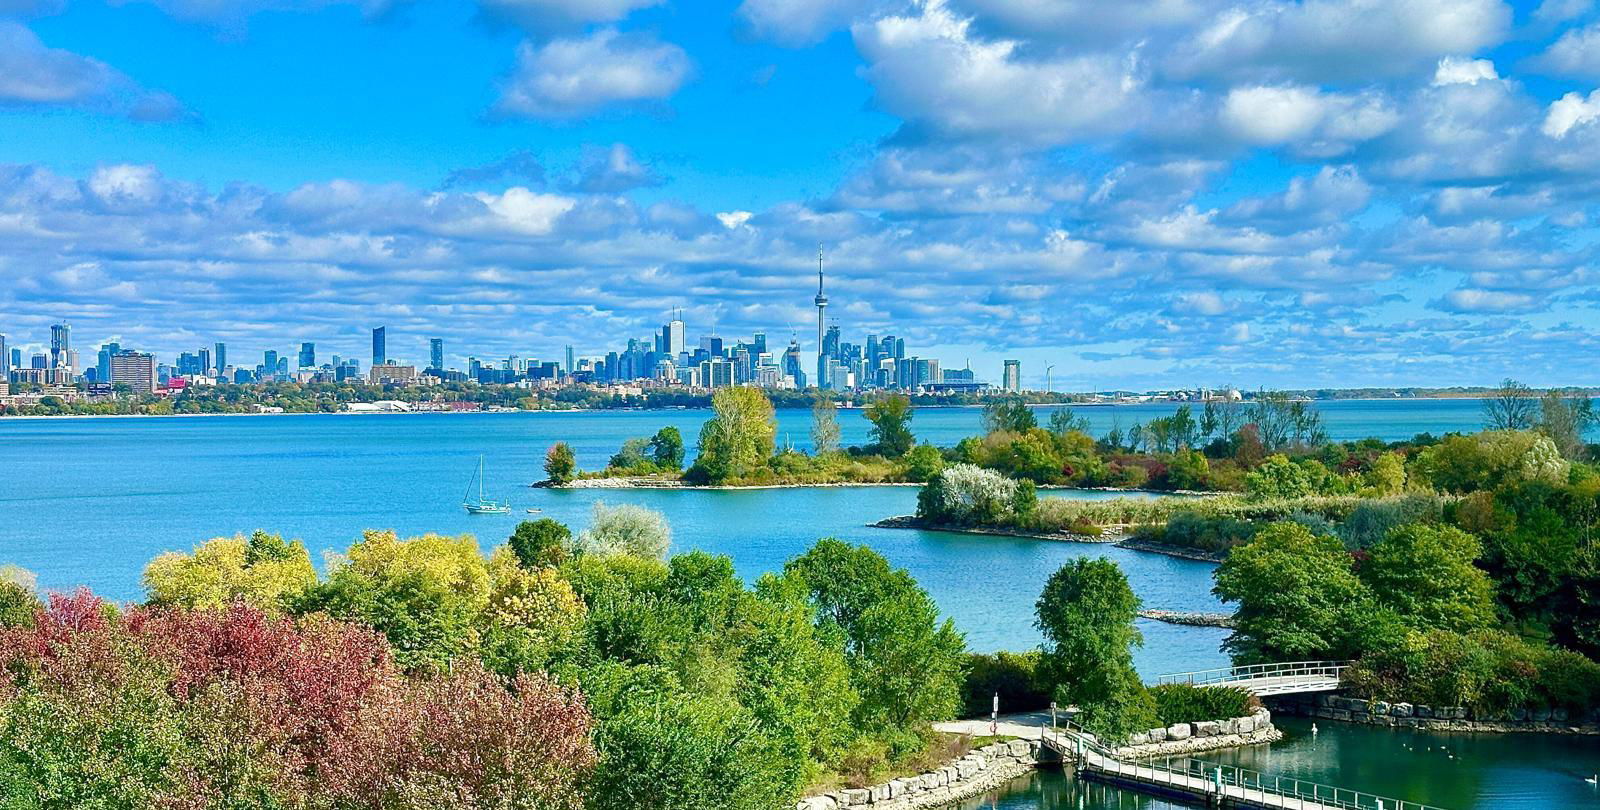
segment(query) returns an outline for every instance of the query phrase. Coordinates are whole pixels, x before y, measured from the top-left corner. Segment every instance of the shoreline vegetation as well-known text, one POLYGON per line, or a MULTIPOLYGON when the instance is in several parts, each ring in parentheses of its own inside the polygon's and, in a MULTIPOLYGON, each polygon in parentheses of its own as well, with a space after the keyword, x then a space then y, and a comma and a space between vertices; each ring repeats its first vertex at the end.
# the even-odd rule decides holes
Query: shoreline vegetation
POLYGON ((404 810, 533 806, 550 809, 771 810, 817 793, 861 788, 903 775, 933 772, 992 739, 937 733, 933 724, 981 713, 998 691, 1012 710, 1037 710, 1053 700, 1079 707, 1084 722, 1114 740, 1154 726, 1235 716, 1255 706, 1243 693, 1186 686, 1147 690, 1128 680, 1137 601, 1115 565, 1077 561, 1059 570, 1040 599, 1036 620, 1046 631, 1046 645, 1023 653, 975 654, 910 575, 870 549, 826 538, 750 585, 735 575, 731 558, 696 551, 668 556, 672 531, 662 514, 641 507, 597 505, 582 532, 548 519, 524 523, 486 556, 475 537, 369 531, 319 575, 302 543, 264 532, 210 540, 188 552, 162 553, 144 570, 142 603, 115 605, 86 591, 41 596, 27 571, 0 567, 0 797, 60 797, 73 806, 383 807, 404 810), (1117 708, 1130 688, 1143 708, 1127 718, 1117 708))
MULTIPOLYGON (((0 405, 0 418, 81 416, 278 415, 316 413, 350 413, 348 406, 395 401, 417 409, 390 413, 439 413, 600 412, 612 410, 670 410, 711 407, 713 392, 579 384, 553 389, 530 389, 511 385, 456 382, 427 385, 370 384, 349 381, 336 383, 265 382, 195 386, 159 395, 138 395, 124 386, 112 386, 110 393, 92 392, 87 384, 73 385, 66 397, 36 384, 20 383, 11 386, 11 395, 36 394, 35 400, 0 405)), ((1030 392, 1023 394, 909 394, 914 407, 935 408, 984 406, 998 398, 1019 398, 1029 406, 1111 407, 1179 401, 1156 396, 1121 391, 1092 394, 1030 392)), ((1299 401, 1390 401, 1398 399, 1474 399, 1495 396, 1496 389, 1475 387, 1444 388, 1402 387, 1398 388, 1303 389, 1280 392, 1299 401)), ((855 410, 867 407, 882 394, 854 393, 841 395, 809 390, 765 392, 777 409, 809 408, 819 393, 833 397, 841 409, 855 410)), ((1550 389, 1564 397, 1600 396, 1600 390, 1583 388, 1550 389)))

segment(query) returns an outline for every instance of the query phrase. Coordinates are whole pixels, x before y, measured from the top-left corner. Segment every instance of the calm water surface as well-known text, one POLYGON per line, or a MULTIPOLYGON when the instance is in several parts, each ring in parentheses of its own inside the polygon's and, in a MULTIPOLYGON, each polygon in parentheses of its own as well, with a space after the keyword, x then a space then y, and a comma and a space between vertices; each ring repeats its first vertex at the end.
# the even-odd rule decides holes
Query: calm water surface
MULTIPOLYGON (((1100 546, 930 532, 868 529, 868 522, 914 510, 914 488, 868 487, 738 491, 552 491, 527 487, 542 475, 543 453, 557 439, 573 443, 582 467, 597 468, 626 438, 648 435, 664 424, 677 425, 692 445, 705 411, 649 412, 0 420, 0 562, 14 562, 39 573, 42 587, 59 590, 84 585, 119 601, 140 598, 139 573, 162 550, 187 549, 213 536, 263 528, 303 539, 315 555, 343 549, 369 528, 475 534, 485 549, 502 542, 529 507, 581 529, 595 500, 636 503, 664 511, 674 528, 674 551, 698 549, 731 556, 740 574, 753 580, 828 535, 869 545, 915 575, 977 650, 1026 649, 1039 642, 1029 616, 1047 575, 1075 556, 1102 555, 1118 561, 1149 608, 1218 610, 1206 564, 1100 546), (467 516, 458 506, 480 454, 486 456, 489 495, 514 503, 510 516, 467 516)), ((1592 739, 1528 736, 1445 737, 1328 724, 1313 738, 1288 719, 1289 741, 1236 754, 1241 764, 1433 803, 1448 809, 1600 807, 1594 789, 1579 777, 1600 769, 1600 749, 1592 739)), ((1470 400, 1400 400, 1320 403, 1331 437, 1403 439, 1419 433, 1479 430, 1480 404, 1470 400)), ((1165 808, 1167 803, 1046 774, 984 800, 996 808, 1165 808)), ((1219 647, 1225 631, 1140 622, 1147 642, 1135 660, 1144 675, 1224 665, 1219 647)), ((918 438, 948 445, 979 431, 979 409, 920 409, 913 422, 918 438)), ((1096 433, 1171 413, 1175 405, 1079 408, 1096 433)), ((804 411, 779 411, 779 444, 808 445, 809 414, 804 411)), ((854 411, 840 413, 845 443, 866 442, 866 422, 854 411)))
MULTIPOLYGON (((1557 810, 1561 808, 1600 808, 1600 789, 1583 781, 1600 768, 1600 740, 1586 737, 1524 734, 1502 735, 1434 734, 1323 722, 1315 736, 1309 733, 1309 722, 1299 719, 1277 720, 1287 738, 1275 744, 1206 755, 1213 761, 1429 804, 1451 810, 1557 810)), ((1104 785, 1078 781, 1058 772, 1042 772, 963 805, 963 810, 986 808, 1010 810, 1162 810, 1185 806, 1104 785)))

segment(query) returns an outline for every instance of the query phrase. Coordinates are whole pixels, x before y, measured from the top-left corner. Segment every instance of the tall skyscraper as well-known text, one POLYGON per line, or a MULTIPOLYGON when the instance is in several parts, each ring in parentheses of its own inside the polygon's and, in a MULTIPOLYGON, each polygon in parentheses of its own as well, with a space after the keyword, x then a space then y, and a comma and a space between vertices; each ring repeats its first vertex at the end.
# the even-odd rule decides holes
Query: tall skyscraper
POLYGON ((101 346, 97 356, 97 363, 96 372, 97 381, 103 382, 111 380, 111 358, 122 350, 119 343, 111 342, 101 346))
POLYGON ((111 382, 117 384, 127 384, 133 392, 149 394, 155 392, 157 377, 154 356, 150 354, 130 351, 120 351, 111 357, 111 382))
POLYGON ((274 350, 266 350, 263 355, 262 372, 263 377, 270 377, 276 374, 279 360, 278 353, 274 350))
POLYGON ((443 340, 440 338, 431 338, 429 342, 430 346, 430 369, 441 370, 444 368, 444 355, 443 340))
POLYGON ((388 359, 386 348, 386 327, 377 327, 372 330, 372 365, 381 365, 386 363, 388 359))
POLYGON ((825 309, 829 301, 824 293, 823 282, 823 247, 819 243, 818 258, 818 289, 814 301, 818 311, 817 332, 817 378, 820 385, 826 378, 826 369, 825 365, 826 355, 824 351, 825 309))
POLYGON ((841 337, 840 328, 836 325, 827 328, 822 345, 824 356, 830 359, 838 360, 842 357, 840 353, 841 347, 841 337))
POLYGON ((71 328, 68 323, 52 325, 51 330, 51 368, 70 368, 70 336, 71 328))
POLYGON ((22 350, 19 348, 12 348, 10 351, 10 366, 13 370, 22 368, 22 350))
POLYGON ((198 350, 198 356, 200 364, 200 373, 209 375, 213 372, 211 349, 202 348, 198 350))
POLYGON ((315 346, 313 342, 303 342, 300 347, 298 358, 298 369, 316 368, 315 346))
POLYGON ((681 314, 676 314, 664 327, 665 349, 669 356, 674 359, 687 350, 686 329, 685 323, 681 318, 681 314))
POLYGON ((10 364, 10 352, 7 346, 6 336, 0 333, 0 382, 5 382, 9 380, 10 364))
POLYGON ((566 365, 565 372, 570 375, 576 371, 574 349, 570 344, 565 347, 565 357, 566 365))
POLYGON ((1004 365, 1002 387, 1005 392, 1020 393, 1021 389, 1020 372, 1020 360, 1006 359, 1004 365))
POLYGON ((214 358, 215 368, 220 370, 228 366, 227 357, 227 349, 225 343, 219 342, 214 345, 214 358))

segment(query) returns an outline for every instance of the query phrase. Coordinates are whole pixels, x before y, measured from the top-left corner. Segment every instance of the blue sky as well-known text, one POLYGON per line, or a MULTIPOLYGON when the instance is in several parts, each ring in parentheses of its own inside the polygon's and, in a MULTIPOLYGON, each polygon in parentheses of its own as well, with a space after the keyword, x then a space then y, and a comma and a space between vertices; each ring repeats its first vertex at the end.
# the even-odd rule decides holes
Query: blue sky
POLYGON ((1493 0, 1053 0, 753 0, 687 3, 670 0, 293 1, 289 0, 0 0, 0 334, 34 347, 64 318, 84 348, 112 339, 169 355, 224 339, 238 358, 314 340, 323 354, 365 355, 366 328, 387 324, 393 354, 421 360, 428 336, 445 336, 452 355, 559 357, 566 343, 589 355, 648 334, 674 305, 686 308, 691 333, 814 335, 809 286, 817 243, 828 246, 832 316, 850 339, 894 331, 917 352, 997 376, 1002 357, 1022 357, 1027 378, 1067 387, 1433 385, 1489 383, 1509 374, 1543 384, 1596 384, 1596 193, 1600 186, 1600 11, 1592 0, 1512 4, 1493 0))

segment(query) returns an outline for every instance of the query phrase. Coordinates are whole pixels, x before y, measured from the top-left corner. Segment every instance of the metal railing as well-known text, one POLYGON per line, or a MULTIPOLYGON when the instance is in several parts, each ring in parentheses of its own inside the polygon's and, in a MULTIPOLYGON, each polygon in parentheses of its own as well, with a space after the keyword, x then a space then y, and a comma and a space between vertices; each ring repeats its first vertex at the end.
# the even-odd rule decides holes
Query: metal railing
POLYGON ((1124 760, 1081 728, 1067 721, 1065 728, 1041 726, 1041 736, 1065 757, 1073 757, 1080 767, 1132 780, 1261 806, 1305 810, 1442 810, 1433 806, 1295 778, 1268 774, 1249 769, 1201 760, 1188 756, 1165 756, 1124 760))
POLYGON ((1308 686, 1326 687, 1331 683, 1336 684, 1343 672, 1350 665, 1350 661, 1302 661, 1242 666, 1162 675, 1157 678, 1157 684, 1186 684, 1198 686, 1219 686, 1232 685, 1243 686, 1258 694, 1266 694, 1301 690, 1308 686))

